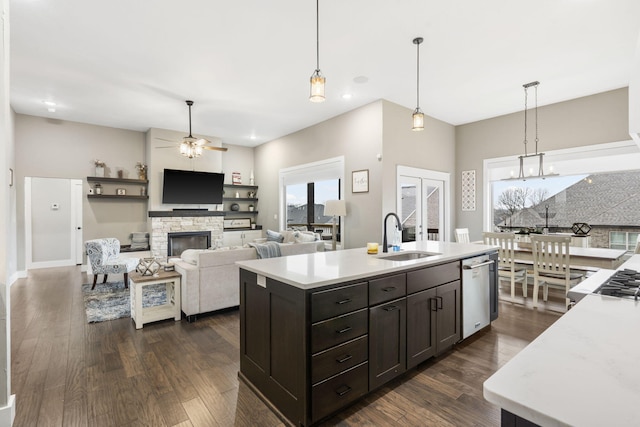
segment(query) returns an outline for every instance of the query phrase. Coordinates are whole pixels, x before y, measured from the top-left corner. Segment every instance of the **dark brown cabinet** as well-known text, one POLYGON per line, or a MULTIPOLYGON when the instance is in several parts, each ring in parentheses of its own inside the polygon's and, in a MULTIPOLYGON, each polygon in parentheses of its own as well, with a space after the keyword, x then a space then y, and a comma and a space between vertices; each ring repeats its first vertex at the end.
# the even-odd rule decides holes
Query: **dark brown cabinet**
POLYGON ((407 369, 414 367, 420 363, 446 350, 460 340, 461 334, 461 308, 460 265, 458 261, 417 270, 407 273, 407 289, 410 293, 407 297, 407 369))
POLYGON ((406 298, 402 298, 373 307, 369 309, 369 387, 371 391, 406 371, 406 298))
POLYGON ((436 289, 430 289, 407 296, 407 368, 409 369, 434 356, 436 352, 436 325, 435 316, 436 308, 436 289))
POLYGON ((268 277, 260 277, 244 269, 240 268, 240 375, 245 381, 294 425, 307 426, 317 423, 425 360, 449 348, 461 339, 461 302, 460 261, 448 263, 309 289, 289 285, 268 277))

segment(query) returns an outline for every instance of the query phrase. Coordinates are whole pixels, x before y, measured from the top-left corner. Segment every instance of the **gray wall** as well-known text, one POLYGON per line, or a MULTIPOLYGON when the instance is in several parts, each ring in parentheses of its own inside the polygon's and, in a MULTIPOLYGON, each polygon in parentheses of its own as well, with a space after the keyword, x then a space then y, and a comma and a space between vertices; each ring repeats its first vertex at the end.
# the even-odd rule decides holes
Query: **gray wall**
MULTIPOLYGON (((125 177, 137 178, 135 164, 140 161, 149 164, 149 202, 140 201, 83 199, 83 236, 85 240, 107 236, 116 237, 124 244, 128 245, 131 231, 149 231, 147 208, 170 209, 159 204, 159 196, 161 189, 161 170, 165 167, 200 170, 217 172, 224 169, 241 171, 247 181, 253 165, 253 149, 228 145, 229 151, 223 153, 208 151, 200 159, 190 160, 178 155, 178 148, 156 149, 156 145, 171 146, 169 142, 151 141, 153 135, 157 134, 168 139, 180 141, 185 132, 153 129, 147 133, 17 114, 15 121, 16 154, 14 195, 17 209, 13 230, 17 230, 17 259, 14 264, 17 271, 25 269, 24 214, 24 176, 83 179, 86 194, 89 188, 86 178, 94 175, 94 158, 106 162, 107 168, 105 176, 116 177, 116 167, 124 168, 125 177)), ((106 190, 112 192, 114 185, 109 184, 106 190)), ((127 186, 127 192, 139 190, 127 186)), ((221 144, 219 140, 209 137, 216 144, 221 144)))
MULTIPOLYGON (((89 186, 85 177, 94 175, 94 159, 103 160, 107 166, 106 176, 116 177, 116 167, 121 167, 128 171, 130 177, 136 177, 135 163, 144 160, 144 133, 140 132, 17 114, 16 119, 16 184, 17 188, 18 270, 25 269, 24 213, 24 176, 79 179, 84 181, 84 194, 88 193, 89 186)), ((144 201, 127 201, 110 199, 102 200, 89 199, 85 197, 83 201, 83 240, 109 236, 118 238, 123 244, 129 243, 129 234, 134 231, 146 231, 147 205, 144 201)))
POLYGON ((273 216, 278 213, 278 174, 280 169, 340 156, 345 157, 345 199, 347 203, 347 214, 344 224, 344 248, 364 247, 370 241, 382 241, 382 219, 387 212, 396 211, 396 170, 398 165, 402 165, 453 173, 455 162, 454 127, 426 116, 426 130, 422 132, 411 132, 411 118, 412 110, 384 100, 379 100, 298 132, 256 147, 255 154, 257 182, 260 186, 260 214, 259 223, 270 229, 278 229, 278 221, 273 216), (351 171, 369 169, 369 193, 351 193, 351 171), (381 154, 381 161, 376 157, 381 154))
MULTIPOLYGON (((455 130, 454 126, 425 115, 425 131, 411 131, 413 110, 401 106, 384 100, 383 119, 383 163, 384 171, 383 190, 384 196, 382 212, 396 212, 396 173, 398 165, 406 166, 447 173, 451 173, 451 189, 455 188, 455 130)), ((455 215, 453 203, 447 220, 452 225, 455 215)))
MULTIPOLYGON (((628 125, 628 93, 626 87, 590 96, 550 105, 539 108, 538 116, 539 132, 539 148, 540 152, 611 142, 629 140, 628 125)), ((456 175, 465 170, 476 170, 476 211, 461 211, 460 201, 461 187, 458 179, 455 187, 456 227, 469 227, 471 240, 480 240, 483 229, 482 204, 484 195, 483 182, 483 159, 514 155, 514 168, 517 164, 517 156, 524 153, 524 112, 520 112, 456 127, 456 175)), ((531 152, 533 138, 530 130, 528 138, 531 152)))
POLYGON ((382 152, 382 101, 377 101, 357 109, 289 135, 261 145, 255 148, 255 171, 256 185, 259 185, 259 212, 258 222, 266 229, 279 230, 278 209, 279 188, 278 177, 281 169, 341 156, 345 157, 345 192, 343 196, 347 204, 347 215, 344 222, 343 243, 347 248, 362 246, 368 241, 376 241, 379 237, 381 218, 382 192, 380 191, 382 180, 382 166, 375 155, 382 152), (351 189, 351 171, 369 169, 369 192, 352 194, 351 189))

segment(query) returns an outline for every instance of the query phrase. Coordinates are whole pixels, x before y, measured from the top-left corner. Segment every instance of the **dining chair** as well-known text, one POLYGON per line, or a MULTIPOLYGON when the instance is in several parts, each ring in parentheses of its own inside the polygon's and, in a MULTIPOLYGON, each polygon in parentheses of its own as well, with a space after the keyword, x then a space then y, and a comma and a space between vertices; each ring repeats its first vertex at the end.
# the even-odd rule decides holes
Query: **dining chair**
POLYGON ((96 287, 98 274, 104 274, 104 278, 102 283, 106 283, 108 274, 117 274, 122 273, 124 276, 124 286, 128 289, 128 273, 136 269, 139 260, 136 258, 120 258, 120 241, 115 238, 104 238, 100 239, 89 240, 85 242, 85 247, 88 259, 91 265, 92 272, 94 276, 93 281, 92 290, 96 287))
POLYGON ((457 228, 459 229, 455 229, 454 233, 455 241, 459 243, 469 243, 470 241, 469 236, 469 232, 468 228, 457 228))
POLYGON ((533 307, 537 308, 539 285, 543 284, 543 301, 547 301, 549 286, 562 289, 565 293, 565 299, 566 309, 569 305, 569 300, 566 296, 571 287, 580 282, 584 278, 584 273, 572 272, 570 269, 570 257, 569 248, 571 240, 571 236, 531 235, 534 276, 533 299, 533 307))
POLYGON ((499 247, 498 252, 498 278, 510 279, 511 289, 511 299, 515 298, 515 282, 522 282, 522 287, 523 297, 527 298, 527 269, 525 266, 517 265, 515 261, 514 255, 515 233, 505 233, 483 232, 483 240, 485 244, 499 247))

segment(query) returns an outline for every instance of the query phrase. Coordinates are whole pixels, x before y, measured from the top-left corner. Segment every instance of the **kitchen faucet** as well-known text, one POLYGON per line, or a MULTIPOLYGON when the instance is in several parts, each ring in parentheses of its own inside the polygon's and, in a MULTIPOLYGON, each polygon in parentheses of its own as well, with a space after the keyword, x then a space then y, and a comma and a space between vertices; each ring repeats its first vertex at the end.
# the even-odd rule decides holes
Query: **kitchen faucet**
POLYGON ((389 216, 394 216, 396 220, 396 227, 398 231, 402 231, 402 227, 401 222, 397 214, 392 212, 390 212, 385 216, 383 225, 384 229, 383 242, 383 252, 388 252, 387 237, 387 220, 389 216))

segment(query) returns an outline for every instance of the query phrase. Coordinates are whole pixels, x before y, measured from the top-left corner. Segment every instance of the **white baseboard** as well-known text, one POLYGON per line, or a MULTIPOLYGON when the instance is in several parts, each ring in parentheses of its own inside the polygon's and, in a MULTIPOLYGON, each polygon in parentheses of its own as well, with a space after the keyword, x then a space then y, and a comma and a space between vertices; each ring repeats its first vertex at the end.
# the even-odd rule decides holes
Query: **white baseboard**
POLYGON ((15 395, 11 395, 8 400, 7 406, 0 407, 0 427, 12 427, 15 417, 15 395))

